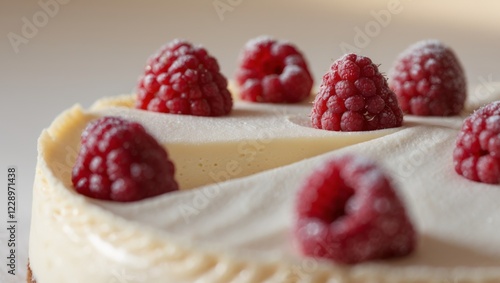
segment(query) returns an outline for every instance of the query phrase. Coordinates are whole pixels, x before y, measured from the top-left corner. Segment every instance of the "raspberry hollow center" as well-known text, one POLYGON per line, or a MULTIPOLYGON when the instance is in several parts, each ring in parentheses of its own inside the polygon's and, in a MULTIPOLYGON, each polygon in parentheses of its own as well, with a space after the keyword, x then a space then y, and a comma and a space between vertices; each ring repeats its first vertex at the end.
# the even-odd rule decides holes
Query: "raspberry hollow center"
POLYGON ((269 62, 265 62, 264 65, 264 73, 270 75, 268 74, 273 74, 278 75, 282 74, 282 73, 284 69, 284 65, 277 61, 271 61, 269 62))
POLYGON ((322 219, 328 223, 332 223, 338 221, 343 217, 347 216, 348 212, 346 210, 349 201, 355 196, 354 189, 344 185, 337 189, 336 189, 334 194, 332 194, 332 199, 330 201, 329 209, 326 209, 326 216, 322 219))

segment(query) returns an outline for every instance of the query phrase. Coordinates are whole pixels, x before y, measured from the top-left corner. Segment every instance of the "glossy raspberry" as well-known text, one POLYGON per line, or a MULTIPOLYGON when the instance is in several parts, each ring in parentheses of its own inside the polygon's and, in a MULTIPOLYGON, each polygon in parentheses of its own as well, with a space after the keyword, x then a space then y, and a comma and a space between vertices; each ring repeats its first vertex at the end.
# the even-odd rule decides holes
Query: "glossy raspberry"
POLYGON ((366 131, 397 127, 402 126, 403 115, 399 107, 394 93, 389 89, 386 79, 379 71, 377 66, 367 57, 351 54, 347 54, 333 63, 329 71, 323 76, 323 80, 318 93, 315 99, 311 116, 313 127, 333 131, 366 131))
POLYGON ((174 178, 174 165, 169 159, 167 153, 158 143, 140 124, 115 117, 103 117, 88 124, 81 137, 81 148, 72 172, 72 181, 76 191, 83 195, 98 199, 110 200, 124 202, 134 201, 177 190, 178 186, 174 178))
POLYGON ((390 72, 389 81, 390 86, 396 94, 400 105, 404 112, 415 115, 428 116, 447 116, 459 114, 464 107, 466 96, 466 80, 464 72, 458 59, 452 50, 437 40, 428 40, 419 42, 411 46, 401 54, 394 64, 390 72))
POLYGON ((377 259, 403 256, 408 254, 416 248, 416 233, 401 201, 397 195, 390 180, 377 165, 363 158, 348 155, 333 159, 325 164, 321 169, 309 176, 303 187, 299 190, 296 201, 296 207, 297 217, 294 228, 295 238, 302 253, 308 256, 331 259, 338 263, 351 264, 377 259))
POLYGON ((470 115, 464 122, 461 131, 457 137, 456 144, 453 155, 454 163, 456 172, 471 180, 485 183, 500 184, 500 100, 487 105, 470 115))
POLYGON ((188 42, 180 40, 176 40, 164 46, 154 55, 148 61, 144 74, 140 79, 138 86, 137 108, 166 113, 202 116, 221 116, 230 113, 232 106, 232 97, 227 88, 227 80, 220 72, 218 63, 203 47, 195 46, 188 42))
POLYGON ((278 41, 268 37, 258 37, 248 42, 241 53, 239 65, 236 75, 236 82, 239 86, 241 98, 248 101, 259 102, 282 103, 293 103, 302 101, 310 95, 313 83, 313 79, 308 68, 306 60, 300 51, 294 46, 288 42, 278 41))

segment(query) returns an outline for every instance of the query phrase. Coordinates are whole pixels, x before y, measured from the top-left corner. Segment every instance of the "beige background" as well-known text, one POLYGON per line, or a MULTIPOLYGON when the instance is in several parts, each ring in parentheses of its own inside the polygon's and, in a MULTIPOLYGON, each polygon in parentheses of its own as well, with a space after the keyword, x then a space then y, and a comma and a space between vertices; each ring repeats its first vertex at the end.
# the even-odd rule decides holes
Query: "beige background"
POLYGON ((333 61, 343 53, 341 46, 347 44, 359 47, 360 53, 370 57, 386 72, 397 54, 414 41, 429 38, 438 38, 454 48, 465 67, 473 95, 483 95, 489 89, 475 87, 489 81, 500 80, 500 20, 498 16, 500 2, 495 0, 484 1, 454 0, 443 1, 379 0, 352 1, 302 0, 284 0, 276 1, 262 0, 110 1, 54 0, 0 0, 0 163, 0 282, 21 282, 24 277, 27 258, 32 184, 36 159, 36 140, 40 132, 58 113, 76 103, 86 106, 100 97, 131 92, 148 56, 164 43, 178 37, 202 44, 218 59, 223 72, 228 78, 232 77, 240 49, 248 39, 265 34, 292 41, 306 54, 318 85, 322 75, 333 61), (7 275, 4 260, 7 255, 6 206, 6 169, 13 164, 18 170, 18 192, 17 277, 7 275), (376 22, 376 15, 388 15, 382 25, 376 22), (362 43, 360 34, 366 27, 370 34, 362 43), (10 41, 15 36, 24 38, 22 43, 14 44, 10 41), (44 9, 42 3, 52 3, 48 13, 44 9), (388 11, 388 6, 399 8, 392 15, 388 11), (36 30, 28 30, 26 20, 35 26, 36 30))

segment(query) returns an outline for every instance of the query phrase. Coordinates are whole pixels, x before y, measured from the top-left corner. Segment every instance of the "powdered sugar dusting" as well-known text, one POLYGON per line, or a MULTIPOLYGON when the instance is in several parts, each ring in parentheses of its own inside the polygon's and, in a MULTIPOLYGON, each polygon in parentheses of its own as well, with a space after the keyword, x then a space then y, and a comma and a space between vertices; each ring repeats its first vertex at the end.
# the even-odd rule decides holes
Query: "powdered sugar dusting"
POLYGON ((403 111, 410 114, 425 116, 445 116, 456 115, 464 108, 466 96, 466 81, 464 71, 457 57, 451 48, 436 40, 425 40, 413 44, 400 54, 389 72, 389 84, 396 94, 403 111))
POLYGON ((297 204, 298 219, 295 225, 295 236, 302 250, 306 255, 326 258, 343 263, 356 263, 374 259, 406 255, 415 248, 415 232, 402 203, 397 197, 392 186, 387 177, 375 163, 365 158, 354 155, 346 155, 327 162, 322 169, 311 175, 306 183, 298 193, 297 204), (308 233, 302 233, 303 229, 308 229, 308 233), (318 183, 317 179, 326 180, 318 183))
POLYGON ((302 53, 293 45, 284 41, 274 39, 269 36, 261 36, 248 41, 241 53, 236 74, 236 83, 240 88, 240 97, 244 100, 255 102, 280 103, 294 103, 301 102, 309 96, 312 88, 313 79, 308 68, 307 63, 302 53), (251 85, 246 82, 250 80, 254 81, 251 85))
POLYGON ((246 49, 252 52, 253 51, 255 51, 258 47, 259 46, 265 44, 269 44, 271 43, 273 39, 271 36, 267 35, 262 35, 248 41, 245 45, 245 49, 246 49))
POLYGON ((453 156, 455 167, 455 171, 466 178, 476 181, 493 184, 500 184, 500 102, 495 103, 491 103, 475 112, 465 120, 462 129, 457 138, 453 156))

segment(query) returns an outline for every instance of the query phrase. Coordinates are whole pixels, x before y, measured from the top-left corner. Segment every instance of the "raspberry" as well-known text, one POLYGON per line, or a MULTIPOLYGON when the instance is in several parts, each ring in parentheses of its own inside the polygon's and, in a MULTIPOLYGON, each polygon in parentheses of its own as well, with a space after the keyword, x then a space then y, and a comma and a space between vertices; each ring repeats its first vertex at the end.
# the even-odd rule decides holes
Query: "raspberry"
POLYGON ((84 131, 81 137, 81 148, 72 172, 72 181, 76 191, 83 195, 98 199, 111 200, 125 202, 138 200, 177 190, 178 186, 174 178, 174 165, 169 159, 167 153, 149 133, 140 124, 115 117, 104 117, 90 123, 84 131))
POLYGON ((414 250, 416 245, 416 233, 401 201, 394 190, 390 180, 377 165, 363 158, 348 155, 328 161, 323 168, 315 172, 308 178, 303 187, 299 190, 296 204, 297 216, 294 229, 295 237, 303 254, 310 256, 330 259, 342 264, 352 264, 377 259, 403 256, 408 254, 414 250))
POLYGON ((397 127, 402 126, 403 114, 399 107, 394 93, 389 89, 386 79, 379 71, 377 66, 367 57, 351 54, 347 54, 333 63, 329 71, 324 75, 318 94, 315 99, 311 115, 313 127, 333 131, 365 131, 397 127))
POLYGON ((240 59, 239 67, 236 73, 236 82, 240 89, 241 98, 248 101, 259 102, 282 103, 294 103, 302 101, 310 95, 313 83, 313 79, 308 68, 306 60, 300 51, 290 43, 275 40, 268 37, 258 37, 248 42, 241 54, 240 59))
POLYGON ((471 180, 485 183, 500 184, 500 100, 489 104, 470 115, 464 122, 456 141, 456 146, 453 153, 454 164, 456 172, 471 180))
POLYGON ((144 75, 140 78, 138 86, 138 95, 136 103, 136 108, 166 113, 202 116, 217 116, 226 115, 232 110, 232 97, 227 88, 227 80, 220 72, 218 63, 214 57, 210 56, 206 50, 199 46, 194 46, 188 42, 180 40, 176 40, 164 46, 148 60, 144 75))
POLYGON ((401 54, 392 67, 389 77, 389 84, 396 94, 400 105, 403 111, 409 114, 425 116, 449 116, 459 114, 464 107, 466 96, 466 80, 465 75, 460 63, 452 50, 437 40, 428 40, 418 42, 410 47, 401 54))

